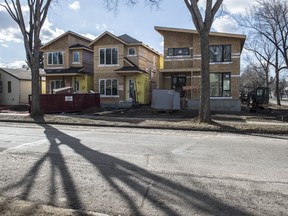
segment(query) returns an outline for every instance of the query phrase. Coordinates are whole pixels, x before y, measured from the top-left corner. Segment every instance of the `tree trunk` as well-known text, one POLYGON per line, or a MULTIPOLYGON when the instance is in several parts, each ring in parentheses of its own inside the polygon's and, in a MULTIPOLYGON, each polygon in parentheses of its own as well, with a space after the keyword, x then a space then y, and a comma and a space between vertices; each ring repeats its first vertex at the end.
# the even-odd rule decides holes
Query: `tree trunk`
POLYGON ((279 79, 280 81, 279 76, 279 50, 277 47, 275 55, 275 76, 276 88, 276 92, 275 90, 276 95, 277 105, 280 106, 281 106, 280 98, 279 83, 279 79))
POLYGON ((208 123, 211 121, 210 108, 210 83, 209 62, 209 30, 204 30, 200 32, 199 33, 200 37, 201 53, 201 85, 200 100, 199 115, 198 117, 199 123, 208 123))

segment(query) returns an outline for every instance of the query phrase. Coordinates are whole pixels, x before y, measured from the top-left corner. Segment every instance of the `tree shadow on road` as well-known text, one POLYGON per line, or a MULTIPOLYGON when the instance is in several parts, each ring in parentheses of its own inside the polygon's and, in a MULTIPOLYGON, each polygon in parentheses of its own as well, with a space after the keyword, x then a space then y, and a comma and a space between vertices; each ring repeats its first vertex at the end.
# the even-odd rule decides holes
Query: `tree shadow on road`
MULTIPOLYGON (((36 162, 22 179, 15 184, 10 185, 0 190, 1 194, 15 188, 22 188, 22 192, 18 197, 25 200, 29 198, 29 193, 33 190, 33 186, 41 167, 45 161, 49 161, 51 165, 51 175, 49 181, 50 188, 49 201, 49 205, 57 205, 55 198, 57 192, 55 179, 58 172, 61 178, 67 201, 69 207, 76 210, 85 210, 85 203, 81 200, 78 187, 73 179, 73 175, 69 171, 65 159, 60 150, 61 145, 68 147, 84 159, 99 172, 105 180, 109 187, 113 188, 115 196, 121 197, 121 202, 124 202, 129 209, 129 215, 145 215, 142 210, 144 201, 154 208, 156 214, 167 215, 182 215, 177 208, 180 206, 184 207, 189 212, 193 212, 196 210, 199 214, 212 215, 250 215, 249 213, 236 207, 230 205, 220 200, 208 193, 203 192, 199 189, 192 189, 197 187, 202 184, 191 177, 190 181, 192 185, 188 187, 183 184, 174 181, 146 170, 136 165, 107 154, 99 152, 84 145, 80 140, 65 133, 57 129, 50 125, 41 124, 49 141, 49 150, 36 162), (139 205, 132 194, 141 197, 142 201, 139 205), (177 202, 176 206, 172 204, 176 204, 172 202, 177 202)), ((111 210, 113 214, 119 214, 120 210, 116 205, 114 210, 111 210)), ((112 213, 108 209, 106 213, 112 213)))

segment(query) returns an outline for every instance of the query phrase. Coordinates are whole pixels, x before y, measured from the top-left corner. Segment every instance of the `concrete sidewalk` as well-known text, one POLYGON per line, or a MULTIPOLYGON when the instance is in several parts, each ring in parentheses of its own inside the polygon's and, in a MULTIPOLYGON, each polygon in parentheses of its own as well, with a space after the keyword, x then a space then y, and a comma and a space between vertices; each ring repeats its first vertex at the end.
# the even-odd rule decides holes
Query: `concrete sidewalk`
POLYGON ((62 114, 44 115, 44 118, 32 119, 28 113, 21 114, 5 113, 0 113, 0 122, 36 123, 39 124, 52 124, 73 125, 82 126, 105 127, 124 127, 133 128, 154 129, 177 130, 211 131, 218 132, 247 133, 257 133, 280 134, 288 134, 288 122, 281 121, 281 119, 269 116, 265 116, 241 114, 218 114, 212 115, 212 124, 198 124, 196 118, 180 117, 163 116, 155 117, 132 117, 88 115, 62 114))

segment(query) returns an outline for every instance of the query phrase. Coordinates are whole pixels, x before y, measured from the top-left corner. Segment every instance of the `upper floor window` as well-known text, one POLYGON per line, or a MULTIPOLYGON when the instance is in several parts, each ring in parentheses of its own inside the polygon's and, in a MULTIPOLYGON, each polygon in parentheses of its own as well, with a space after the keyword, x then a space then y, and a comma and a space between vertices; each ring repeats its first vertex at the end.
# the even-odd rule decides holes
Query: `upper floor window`
POLYGON ((210 62, 231 62, 231 45, 214 45, 209 47, 210 51, 210 62))
POLYGON ((73 63, 80 63, 80 55, 79 51, 74 51, 73 54, 73 63))
POLYGON ((189 48, 168 48, 168 56, 188 56, 190 55, 190 51, 189 48))
POLYGON ((48 65, 58 65, 63 64, 64 60, 63 62, 64 58, 64 53, 62 52, 49 52, 48 55, 48 65))
POLYGON ((8 81, 8 93, 11 93, 12 91, 12 85, 11 81, 8 81))
POLYGON ((134 48, 129 48, 128 51, 128 55, 131 56, 135 56, 136 54, 136 49, 134 48))
POLYGON ((100 51, 100 65, 117 65, 118 63, 118 49, 116 48, 101 48, 100 51))
POLYGON ((231 74, 229 73, 211 73, 210 76, 210 96, 213 97, 230 97, 231 95, 231 74))

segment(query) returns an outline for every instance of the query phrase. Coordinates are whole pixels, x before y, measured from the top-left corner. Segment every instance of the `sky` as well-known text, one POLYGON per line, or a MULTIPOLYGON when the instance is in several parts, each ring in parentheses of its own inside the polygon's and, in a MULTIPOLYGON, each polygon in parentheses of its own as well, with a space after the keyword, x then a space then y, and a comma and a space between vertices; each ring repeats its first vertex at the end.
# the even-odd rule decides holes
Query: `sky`
MULTIPOLYGON (((163 38, 159 33, 154 30, 154 26, 158 26, 191 29, 195 29, 191 16, 183 0, 162 0, 158 7, 152 8, 145 3, 145 0, 138 0, 138 4, 133 6, 124 4, 128 0, 122 0, 122 4, 119 5, 118 10, 109 11, 104 4, 105 0, 58 0, 58 4, 54 3, 49 10, 49 13, 42 29, 41 36, 42 43, 46 43, 69 30, 90 38, 94 40, 98 36, 107 30, 117 36, 127 34, 149 46, 163 54, 163 38)), ((8 14, 4 8, 0 6, 0 67, 21 67, 25 62, 25 52, 23 42, 23 37, 16 23, 8 14)), ((237 33, 242 34, 245 32, 238 25, 233 17, 238 14, 245 13, 246 9, 257 1, 252 0, 223 0, 225 12, 218 15, 213 24, 212 31, 231 33, 237 33)), ((23 11, 27 13, 28 8, 24 6, 27 1, 23 0, 23 11)), ((205 6, 205 0, 199 0, 199 6, 205 6)), ((3 1, 4 0, 0 0, 0 5, 3 1)))

